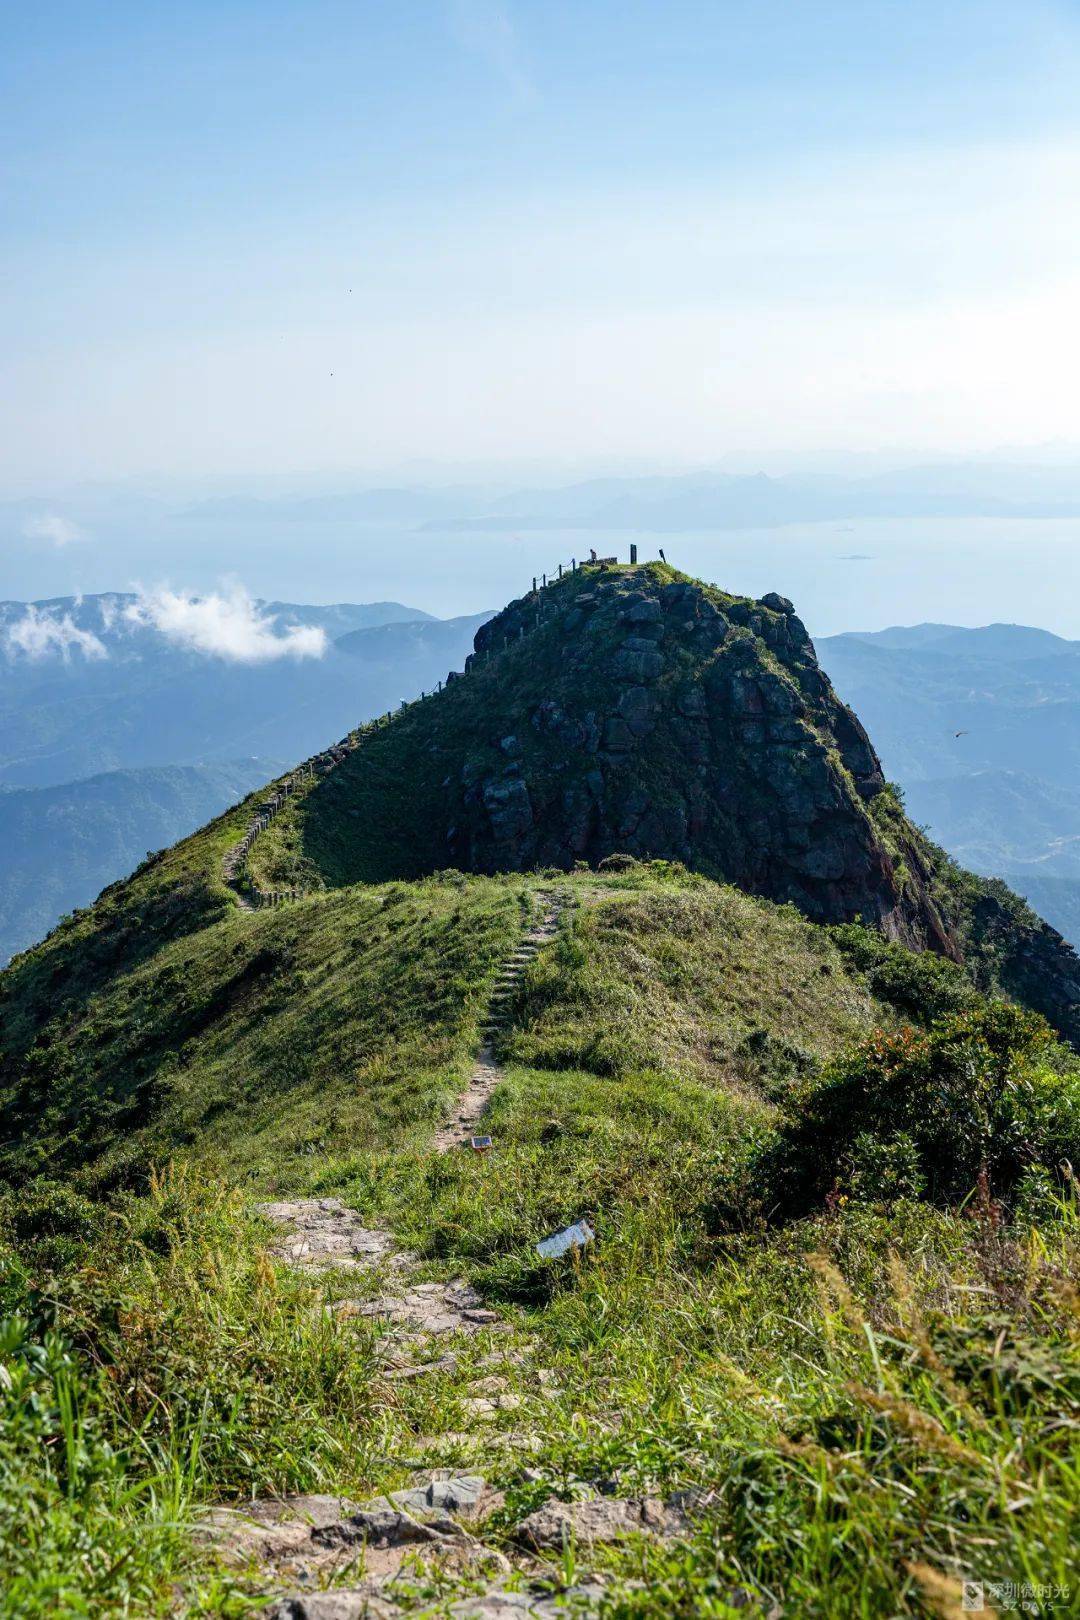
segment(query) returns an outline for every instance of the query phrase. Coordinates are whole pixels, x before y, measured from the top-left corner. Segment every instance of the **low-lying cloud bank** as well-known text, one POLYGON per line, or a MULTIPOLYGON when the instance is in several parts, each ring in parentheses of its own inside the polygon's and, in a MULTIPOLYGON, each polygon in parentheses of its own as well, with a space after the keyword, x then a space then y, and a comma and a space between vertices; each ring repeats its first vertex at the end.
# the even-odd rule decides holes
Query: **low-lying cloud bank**
MULTIPOLYGON (((260 606, 239 583, 204 596, 163 586, 149 590, 139 589, 134 600, 104 596, 92 600, 93 628, 78 623, 70 610, 28 603, 20 617, 0 628, 0 647, 9 659, 41 660, 51 655, 67 661, 77 652, 87 659, 98 660, 110 657, 110 647, 103 639, 146 631, 155 632, 174 646, 228 662, 251 665, 283 659, 322 658, 330 644, 325 631, 319 626, 281 623, 281 617, 260 606)), ((81 614, 81 599, 74 610, 81 614)))
POLYGON ((253 664, 285 658, 299 659, 324 656, 328 643, 326 633, 320 626, 278 625, 278 616, 262 610, 243 587, 237 584, 226 591, 200 596, 163 587, 139 592, 136 600, 123 611, 129 624, 153 628, 174 643, 194 651, 233 662, 253 664))
POLYGON ((77 625, 69 613, 60 614, 44 612, 33 604, 28 604, 24 616, 6 627, 3 633, 3 647, 10 658, 21 655, 32 660, 41 659, 51 654, 61 656, 66 662, 75 650, 88 659, 102 659, 108 656, 106 647, 94 633, 77 625))

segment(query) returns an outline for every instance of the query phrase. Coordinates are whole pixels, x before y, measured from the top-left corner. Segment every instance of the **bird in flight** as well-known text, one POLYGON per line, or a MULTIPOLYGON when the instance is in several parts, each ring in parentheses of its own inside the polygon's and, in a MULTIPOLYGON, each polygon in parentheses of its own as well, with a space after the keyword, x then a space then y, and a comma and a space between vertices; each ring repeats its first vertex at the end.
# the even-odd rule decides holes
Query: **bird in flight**
POLYGON ((960 730, 954 733, 954 737, 959 738, 970 733, 966 730, 960 730))

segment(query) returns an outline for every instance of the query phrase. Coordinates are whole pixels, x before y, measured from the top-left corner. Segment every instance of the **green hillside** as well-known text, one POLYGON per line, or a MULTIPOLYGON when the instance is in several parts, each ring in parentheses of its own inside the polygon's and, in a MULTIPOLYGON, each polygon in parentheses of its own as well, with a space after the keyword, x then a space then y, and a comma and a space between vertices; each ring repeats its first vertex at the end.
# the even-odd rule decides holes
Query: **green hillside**
MULTIPOLYGON (((493 771, 516 703, 517 764, 533 805, 571 818, 579 719, 542 656, 550 627, 535 627, 434 698, 320 758, 295 794, 262 792, 148 863, 0 975, 0 1615, 268 1615, 274 1620, 515 1613, 653 1617, 954 1615, 965 1579, 1071 1586, 1078 1513, 1080 1061, 1034 1010, 982 992, 1060 972, 1052 936, 1013 898, 951 869, 911 831, 812 664, 796 634, 789 663, 740 636, 737 690, 809 691, 798 746, 755 726, 726 765, 717 740, 735 736, 719 680, 699 863, 647 848, 603 852, 604 809, 586 856, 470 872, 436 860, 438 818, 423 790, 452 752, 493 771), (722 840, 724 785, 752 779, 754 749, 780 750, 796 780, 835 788, 804 822, 850 854, 846 875, 771 898, 730 882, 722 840), (486 1480, 485 1508, 461 1531, 396 1519, 406 1551, 367 1546, 345 1504, 429 1483, 434 1469, 486 1480), (298 1532, 308 1552, 231 1557, 207 1509, 316 1492, 332 1528, 298 1532), (603 1514, 639 1513, 613 1541, 528 1542, 533 1511, 603 1514), (363 1222, 367 1249, 283 1248, 289 1219, 363 1222), (546 1261, 537 1240, 586 1217, 595 1236, 585 1251, 546 1261), (231 882, 222 864, 262 807, 277 813, 231 882), (562 742, 530 718, 547 696, 563 710, 562 742), (452 1144, 480 1126, 493 1150, 438 1149, 449 1120, 452 1144), (947 951, 907 946, 937 916, 947 951), (843 912, 856 881, 889 906, 843 912), (267 888, 296 886, 301 898, 252 910, 267 888), (838 744, 863 762, 864 799, 838 744)), ((698 778, 656 725, 639 749, 589 755, 618 798, 646 781, 651 808, 698 778)), ((748 789, 745 812, 770 842, 782 886, 794 807, 771 820, 748 789)), ((466 804, 479 868, 500 852, 482 791, 466 804)), ((603 661, 625 644, 599 630, 603 657, 574 676, 604 715, 603 661)), ((748 605, 770 634, 791 612, 748 605)))
MULTIPOLYGON (((277 1187, 303 1182, 307 1170, 296 1154, 347 1155, 357 1146, 395 1145, 433 1125, 458 1089, 476 1041, 495 969, 508 954, 543 879, 513 875, 488 879, 448 873, 409 884, 348 888, 249 916, 230 909, 207 925, 168 939, 109 975, 89 974, 82 986, 62 967, 64 990, 57 996, 57 969, 72 949, 66 931, 18 961, 2 980, 7 1174, 64 1166, 96 1180, 126 1179, 184 1149, 220 1169, 277 1187)), ((826 933, 784 909, 681 871, 647 865, 624 874, 582 873, 561 880, 573 901, 566 953, 542 958, 529 980, 522 1022, 506 1032, 502 1052, 509 1063, 606 1075, 644 1069, 744 1099, 764 1099, 782 1076, 794 1078, 891 1013, 826 933)), ((145 946, 153 920, 139 929, 145 946)))
POLYGON ((1080 1042, 1080 961, 1073 950, 1005 887, 963 872, 908 820, 857 717, 838 700, 790 603, 776 596, 752 603, 689 579, 661 563, 637 567, 579 570, 512 604, 480 629, 466 677, 362 732, 362 745, 294 800, 253 852, 251 871, 265 888, 316 887, 414 877, 451 865, 477 872, 591 864, 617 852, 679 860, 707 875, 797 907, 818 923, 864 921, 903 943, 960 959, 983 991, 1002 990, 1039 1010, 1074 1043, 1080 1042))
POLYGON ((0 790, 0 962, 43 936, 62 914, 89 903, 106 884, 127 873, 143 860, 148 850, 172 844, 265 780, 275 762, 253 759, 230 764, 148 767, 137 770, 109 772, 57 787, 0 790))

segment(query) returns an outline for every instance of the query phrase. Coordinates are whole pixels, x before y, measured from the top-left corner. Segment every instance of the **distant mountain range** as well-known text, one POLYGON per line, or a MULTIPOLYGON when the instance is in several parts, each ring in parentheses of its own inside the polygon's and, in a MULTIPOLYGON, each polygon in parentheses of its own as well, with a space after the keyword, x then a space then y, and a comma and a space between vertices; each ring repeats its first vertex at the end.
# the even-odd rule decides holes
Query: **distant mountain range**
POLYGON ((1073 941, 1080 941, 1080 644, 1028 627, 1000 623, 971 630, 939 623, 820 638, 817 652, 841 695, 865 721, 882 756, 886 772, 903 787, 909 813, 965 866, 984 874, 1002 877, 1073 941))
MULTIPOLYGON (((291 763, 335 741, 362 719, 398 706, 462 666, 485 614, 444 621, 397 603, 302 605, 286 603, 253 604, 238 626, 263 654, 265 641, 303 629, 323 632, 321 653, 300 658, 278 654, 247 662, 197 649, 149 620, 133 593, 91 597, 0 603, 0 963, 47 932, 62 913, 90 902, 104 885, 132 870, 149 850, 174 843, 291 763)), ((238 624, 201 623, 199 632, 234 646, 238 624)))
POLYGON ((1042 466, 983 462, 912 466, 870 476, 733 474, 712 469, 672 475, 614 476, 514 489, 490 484, 402 484, 265 497, 239 494, 200 500, 171 499, 123 490, 88 489, 59 498, 25 498, 0 502, 0 547, 41 546, 40 533, 108 537, 117 544, 116 556, 146 568, 145 534, 155 534, 155 569, 170 567, 174 559, 227 541, 234 556, 238 535, 261 536, 276 547, 286 539, 308 545, 314 532, 322 548, 333 531, 508 532, 533 529, 632 530, 661 533, 880 519, 975 518, 1064 518, 1080 516, 1080 464, 1042 466))
POLYGON ((617 476, 508 491, 464 487, 385 487, 314 496, 256 500, 240 497, 194 503, 179 514, 189 525, 257 519, 274 524, 398 524, 447 531, 568 528, 631 529, 658 532, 718 528, 767 527, 792 523, 902 517, 1059 517, 1080 515, 1080 467, 955 463, 904 468, 867 477, 739 475, 709 470, 671 476, 617 476))
MULTIPOLYGON (((461 666, 484 614, 443 621, 397 603, 311 607, 279 603, 253 604, 260 636, 281 638, 304 627, 325 634, 321 652, 306 657, 278 656, 279 646, 265 647, 252 662, 228 656, 228 638, 238 627, 225 625, 221 657, 200 649, 150 622, 133 595, 116 593, 35 603, 0 603, 0 786, 42 786, 74 780, 107 770, 225 761, 255 755, 277 759, 298 759, 334 740, 360 720, 393 707, 461 666)), ((211 637, 222 627, 211 623, 198 628, 211 637)))
MULTIPOLYGON (((240 662, 194 649, 133 610, 140 600, 130 592, 0 606, 0 957, 28 943, 65 911, 138 862, 147 849, 171 842, 274 773, 272 762, 304 758, 365 718, 394 707, 462 666, 486 613, 442 621, 400 603, 253 604, 258 623, 279 637, 299 628, 323 632, 322 655, 240 662)), ((819 639, 818 655, 841 695, 867 723, 890 777, 903 787, 909 813, 962 863, 984 874, 1002 876, 1068 937, 1080 942, 1080 645, 1036 628, 1003 624, 974 629, 930 623, 819 639)))
POLYGON ((113 772, 57 787, 0 790, 0 964, 45 934, 62 914, 90 903, 105 885, 132 870, 150 851, 166 846, 200 826, 277 774, 279 762, 263 758, 210 766, 172 766, 113 772))

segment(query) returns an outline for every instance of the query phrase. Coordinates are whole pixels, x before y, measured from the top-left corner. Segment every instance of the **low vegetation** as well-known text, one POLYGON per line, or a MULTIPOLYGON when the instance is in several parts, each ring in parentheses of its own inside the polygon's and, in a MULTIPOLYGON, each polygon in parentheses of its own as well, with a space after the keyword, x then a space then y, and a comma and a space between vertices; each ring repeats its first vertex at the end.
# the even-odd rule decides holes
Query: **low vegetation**
POLYGON ((430 1126, 456 1089, 473 1046, 490 976, 521 928, 521 881, 463 879, 348 892, 246 916, 232 908, 210 927, 163 941, 152 955, 81 994, 62 995, 52 1015, 32 1024, 44 963, 32 956, 6 975, 3 1065, 5 1136, 0 1162, 10 1177, 62 1164, 93 1183, 136 1184, 154 1164, 187 1147, 204 1161, 254 1180, 303 1174, 305 1160, 333 1145, 405 1139, 412 1125, 430 1126))
MULTIPOLYGON (((359 1500, 402 1483, 415 1456, 478 1468, 508 1494, 483 1535, 494 1546, 539 1501, 600 1481, 620 1493, 697 1491, 704 1510, 687 1540, 636 1544, 588 1556, 611 1575, 608 1616, 955 1615, 963 1580, 1030 1582, 1069 1613, 1080 1493, 1080 1210, 1072 1167, 1080 1153, 1080 1087, 1075 1060, 1032 1014, 979 997, 959 970, 887 945, 860 929, 830 930, 666 864, 623 863, 623 870, 481 880, 448 873, 414 884, 346 889, 253 917, 213 908, 208 927, 161 931, 117 971, 78 974, 43 1020, 40 999, 65 934, 5 975, 6 1166, 14 1189, 0 1201, 0 1538, 5 1564, 0 1613, 19 1615, 257 1614, 266 1587, 254 1571, 222 1569, 192 1530, 204 1505, 284 1491, 339 1491, 359 1500), (339 1196, 414 1250, 433 1276, 469 1276, 511 1323, 509 1380, 521 1406, 476 1433, 462 1407, 481 1349, 438 1376, 389 1386, 364 1320, 328 1311, 342 1279, 298 1274, 270 1256, 257 1196, 284 1191, 339 1196), (488 1115, 496 1151, 485 1157, 430 1152, 430 1129, 461 1083, 495 969, 516 941, 537 888, 559 883, 576 902, 527 973, 499 1046, 506 1070, 488 1115), (541 1262, 536 1239, 586 1214, 598 1237, 583 1258, 541 1262)), ((416 1586, 417 1612, 443 1613, 459 1589, 416 1586)), ((571 1581, 588 1559, 571 1546, 551 1574, 571 1581)))

